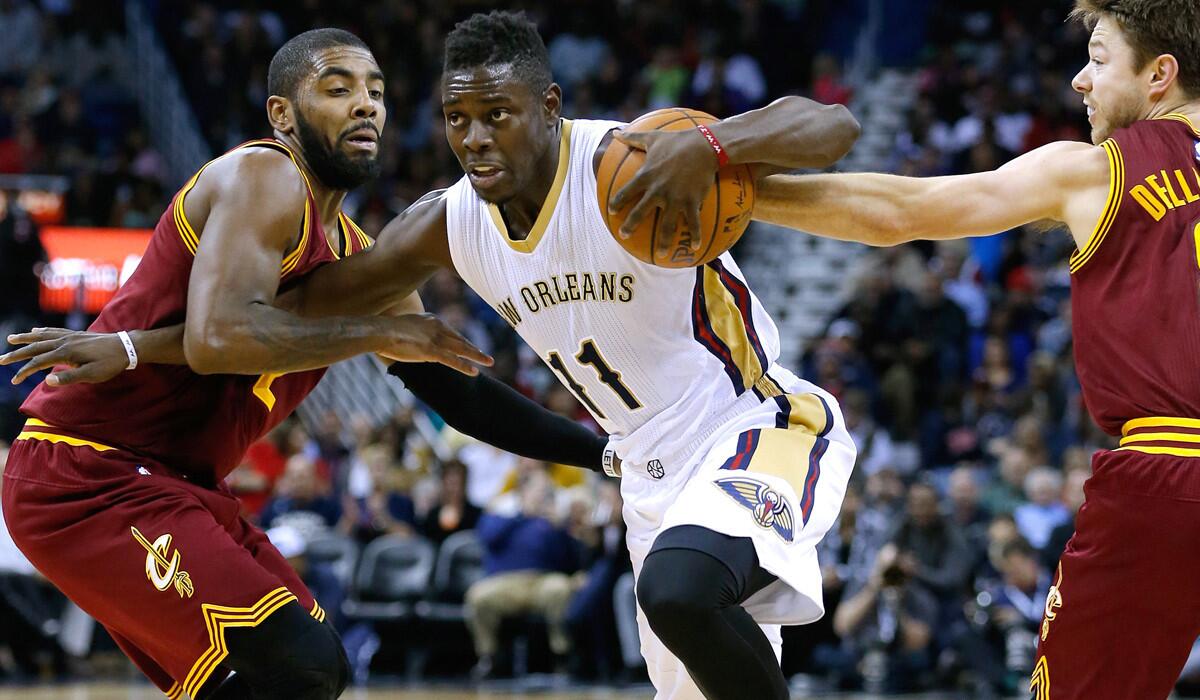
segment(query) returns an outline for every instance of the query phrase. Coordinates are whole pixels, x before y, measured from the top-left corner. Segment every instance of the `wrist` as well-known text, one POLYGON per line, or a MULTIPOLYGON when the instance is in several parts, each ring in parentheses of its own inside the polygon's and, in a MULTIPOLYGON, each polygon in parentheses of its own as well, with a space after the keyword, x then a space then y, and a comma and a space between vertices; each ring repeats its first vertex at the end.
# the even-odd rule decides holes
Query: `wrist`
POLYGON ((127 358, 127 363, 126 370, 132 370, 137 368, 138 364, 138 356, 133 341, 128 332, 122 330, 116 333, 125 350, 127 358))
POLYGON ((715 158, 718 170, 730 163, 730 156, 718 133, 714 132, 713 128, 708 125, 697 125, 697 130, 705 140, 715 158))

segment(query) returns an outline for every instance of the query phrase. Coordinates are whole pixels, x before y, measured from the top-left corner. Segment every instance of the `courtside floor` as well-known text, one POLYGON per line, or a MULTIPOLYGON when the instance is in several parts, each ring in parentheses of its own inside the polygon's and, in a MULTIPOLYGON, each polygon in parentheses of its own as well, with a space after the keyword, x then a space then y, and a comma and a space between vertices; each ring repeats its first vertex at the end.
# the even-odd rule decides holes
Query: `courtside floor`
MULTIPOLYGON (((532 692, 509 691, 502 689, 462 689, 395 687, 357 688, 349 690, 342 696, 344 700, 619 700, 648 699, 653 696, 648 686, 625 690, 609 690, 605 689, 532 692)), ((95 683, 82 683, 35 687, 0 686, 0 700, 162 700, 164 696, 145 684, 95 683)), ((856 695, 819 696, 796 695, 797 700, 874 700, 880 696, 856 695)), ((953 695, 903 695, 909 700, 959 700, 953 695)), ((893 700, 899 696, 889 696, 887 700, 893 700)))

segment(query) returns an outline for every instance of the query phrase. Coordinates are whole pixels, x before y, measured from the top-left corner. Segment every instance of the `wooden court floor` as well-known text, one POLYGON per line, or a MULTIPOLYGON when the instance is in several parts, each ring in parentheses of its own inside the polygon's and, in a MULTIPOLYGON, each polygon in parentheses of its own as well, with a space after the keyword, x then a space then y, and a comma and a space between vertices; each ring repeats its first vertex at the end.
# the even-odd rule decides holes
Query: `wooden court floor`
MULTIPOLYGON (((485 689, 385 688, 357 688, 347 691, 341 700, 616 700, 649 699, 652 695, 648 687, 631 690, 580 690, 527 693, 485 689)), ((83 683, 36 687, 0 686, 0 700, 161 700, 165 697, 146 684, 83 683)), ((806 695, 802 700, 871 700, 878 696, 852 695, 841 695, 834 697, 821 697, 806 695)), ((903 696, 909 700, 951 700, 951 696, 939 695, 903 696)), ((898 700, 895 695, 888 700, 898 700)))

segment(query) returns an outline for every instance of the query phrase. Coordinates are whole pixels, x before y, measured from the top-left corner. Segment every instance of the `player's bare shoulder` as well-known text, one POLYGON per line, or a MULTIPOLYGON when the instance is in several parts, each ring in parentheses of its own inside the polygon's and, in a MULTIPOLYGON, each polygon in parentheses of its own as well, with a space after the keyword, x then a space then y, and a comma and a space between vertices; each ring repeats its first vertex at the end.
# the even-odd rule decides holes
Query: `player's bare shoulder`
POLYGON ((380 233, 372 250, 373 254, 388 253, 403 256, 409 263, 424 262, 452 268, 447 231, 447 213, 446 188, 429 192, 414 202, 385 226, 380 233))
POLYGON ((1114 191, 1117 180, 1115 170, 1121 167, 1119 160, 1113 160, 1111 146, 1104 144, 1098 146, 1079 142, 1056 142, 1039 149, 1045 151, 1041 166, 1051 173, 1062 196, 1062 220, 1070 229, 1078 247, 1082 250, 1089 240, 1113 197, 1120 194, 1114 191))
POLYGON ((184 203, 185 213, 195 229, 201 230, 215 207, 230 208, 243 215, 257 219, 262 217, 294 219, 295 226, 290 230, 298 230, 304 215, 308 187, 298 167, 287 154, 272 148, 242 148, 230 152, 214 160, 200 172, 184 203))

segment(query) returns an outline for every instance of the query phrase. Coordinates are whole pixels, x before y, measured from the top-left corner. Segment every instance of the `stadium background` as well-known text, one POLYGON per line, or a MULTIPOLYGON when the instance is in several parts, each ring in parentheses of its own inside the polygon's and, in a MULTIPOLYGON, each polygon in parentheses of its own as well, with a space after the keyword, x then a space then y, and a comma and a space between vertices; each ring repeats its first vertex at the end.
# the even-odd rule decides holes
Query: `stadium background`
MULTIPOLYGON (((1068 84, 1086 57, 1083 28, 1064 22, 1070 2, 969 0, 568 0, 516 3, 414 0, 339 2, 0 0, 0 332, 40 325, 83 326, 135 261, 139 236, 111 230, 152 228, 175 189, 206 159, 264 132, 266 64, 285 38, 317 26, 344 26, 366 39, 388 78, 382 178, 347 197, 347 211, 371 234, 428 189, 447 186, 461 175, 442 134, 437 88, 442 37, 459 18, 498 6, 525 9, 539 24, 566 99, 565 116, 629 119, 656 107, 684 104, 725 117, 791 93, 848 105, 864 125, 862 141, 839 168, 926 176, 986 170, 1052 139, 1087 139, 1082 104, 1068 84)), ((752 284, 781 327, 785 363, 840 397, 861 454, 843 516, 823 545, 828 614, 821 623, 787 631, 783 663, 797 693, 943 691, 974 697, 1018 694, 1026 682, 1046 588, 1080 502, 1092 450, 1110 445, 1084 412, 1071 358, 1066 234, 1020 229, 973 241, 872 250, 756 225, 734 251, 752 284), (890 594, 866 601, 861 591, 872 574, 884 577, 890 594)), ((494 669, 481 687, 513 691, 612 686, 647 694, 629 619, 632 598, 615 485, 592 474, 517 459, 454 434, 366 357, 337 367, 297 415, 256 447, 231 479, 251 514, 306 564, 326 610, 336 611, 359 681, 469 683, 475 659, 461 604, 465 586, 498 558, 528 554, 490 552, 469 533, 480 512, 550 519, 561 556, 542 564, 573 591, 565 618, 573 647, 566 659, 551 654, 540 614, 506 620, 494 669), (400 583, 380 587, 362 573, 364 561, 394 570, 400 583)), ((133 677, 108 640, 39 581, 7 541, 0 560, 0 678, 21 685, 133 677)), ((425 305, 497 358, 494 374, 555 410, 589 423, 587 414, 495 313, 451 275, 440 275, 421 290, 425 305)), ((31 387, 0 383, 0 448, 19 431, 18 405, 31 387)))

